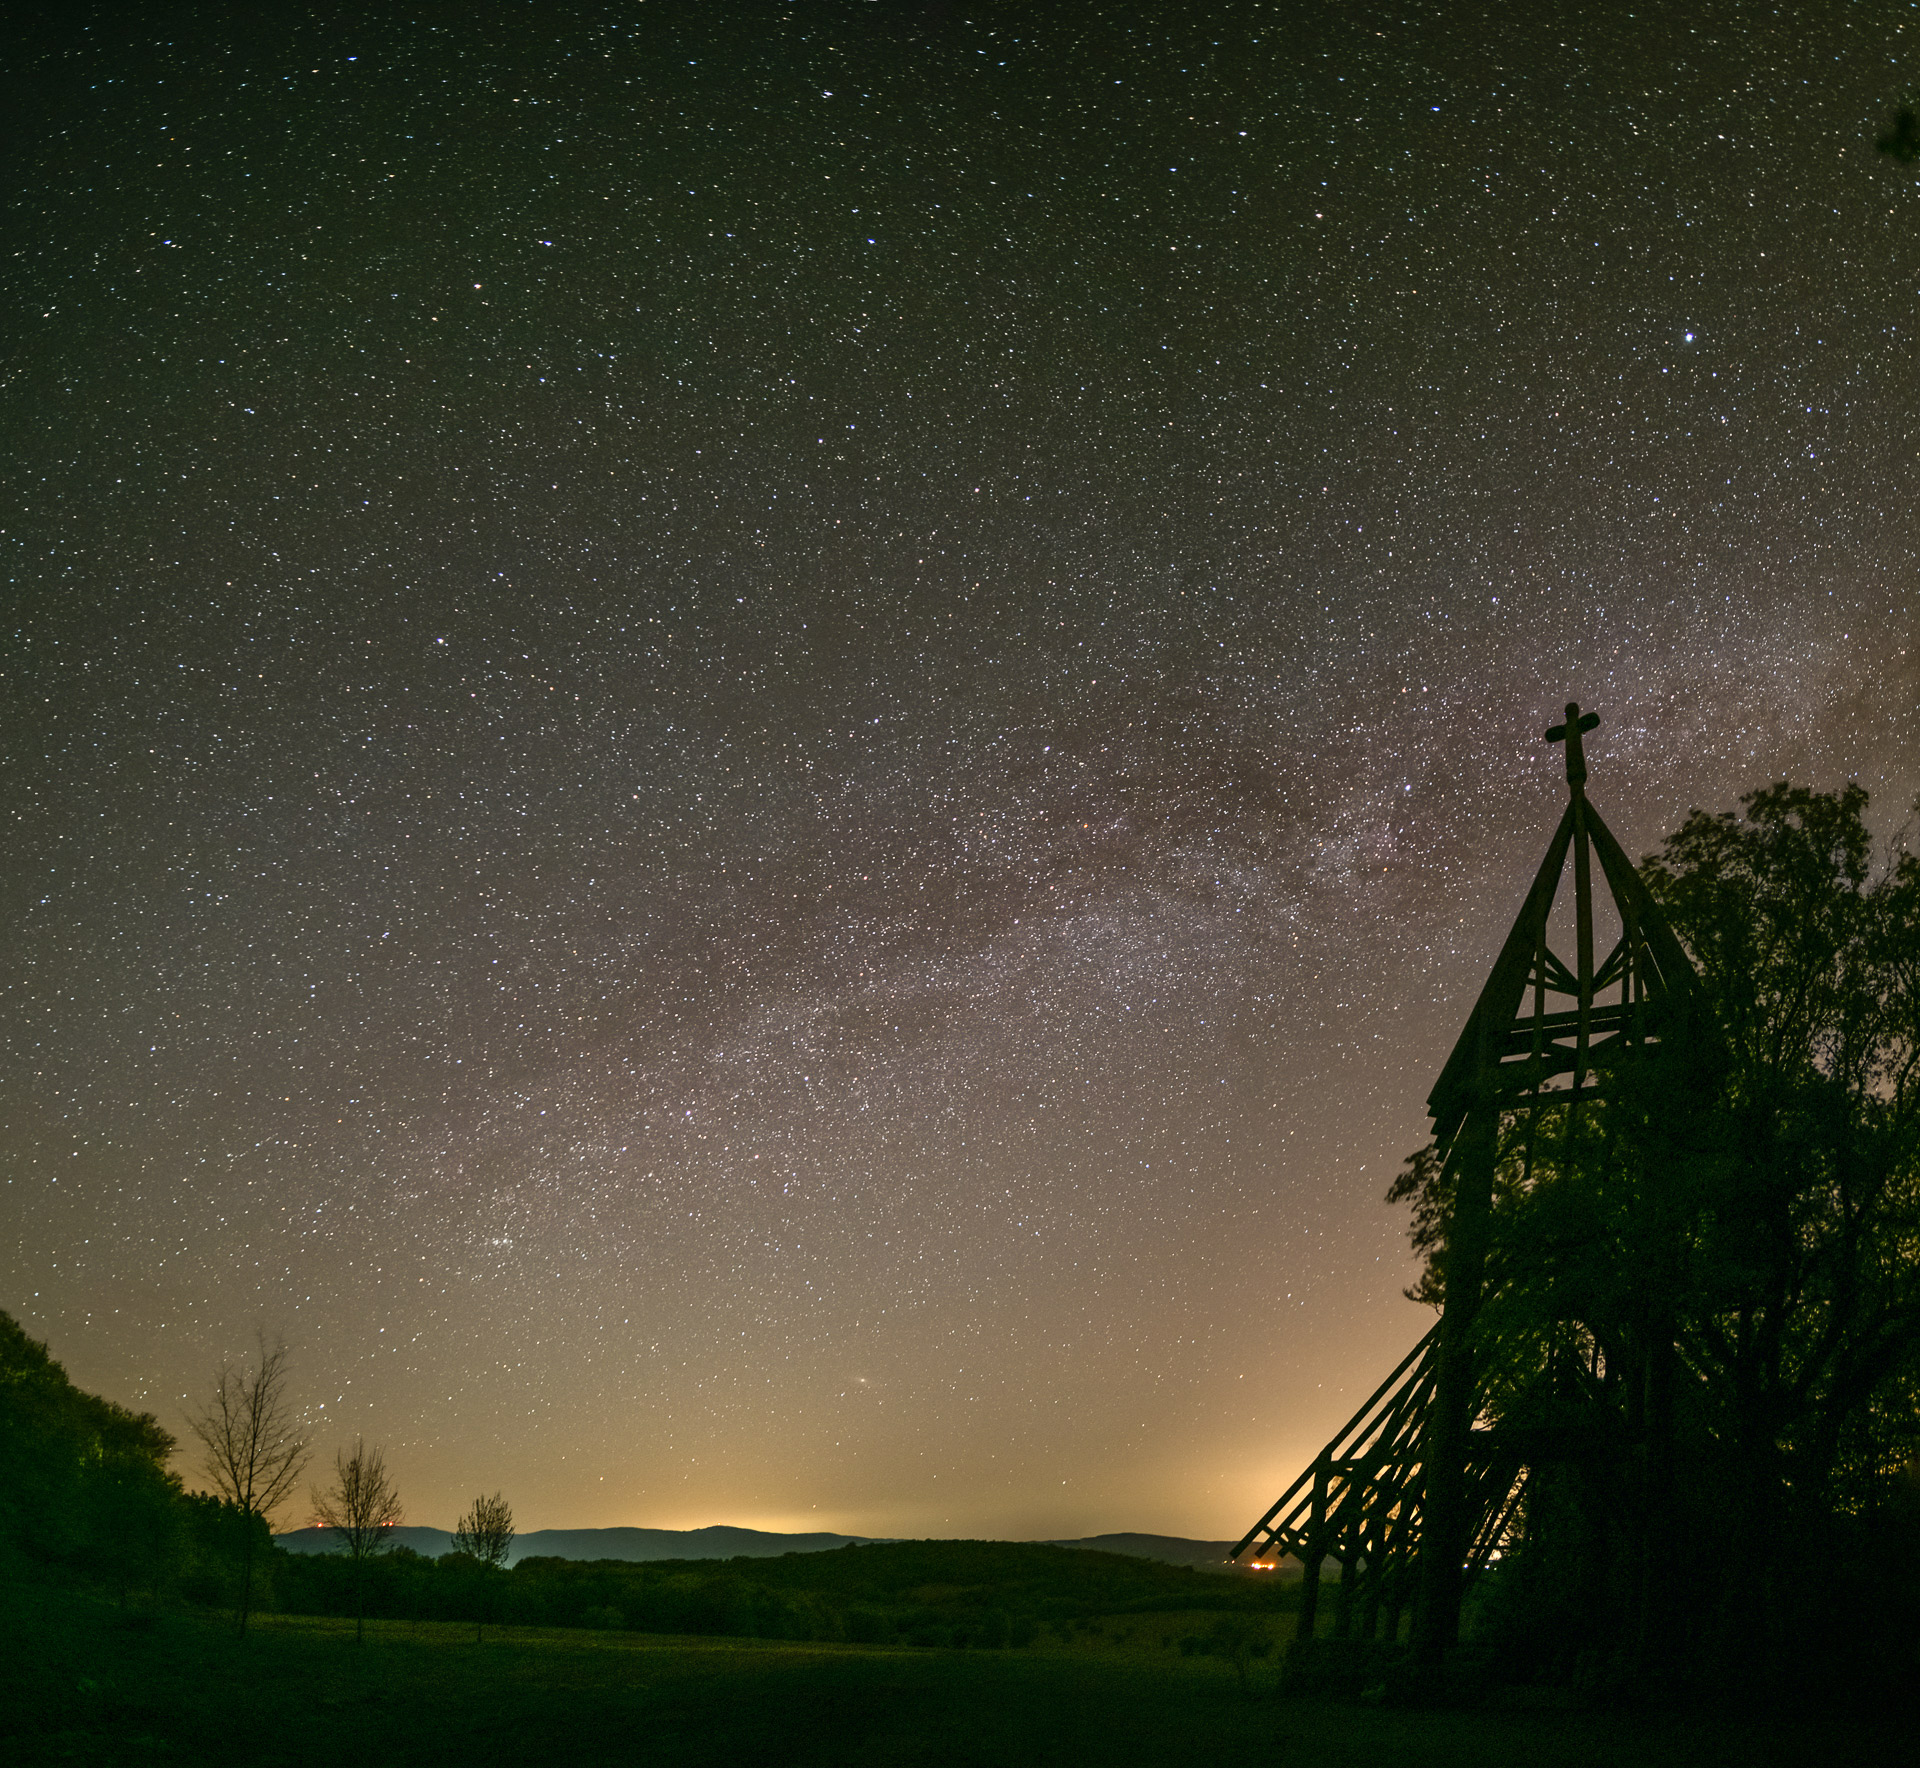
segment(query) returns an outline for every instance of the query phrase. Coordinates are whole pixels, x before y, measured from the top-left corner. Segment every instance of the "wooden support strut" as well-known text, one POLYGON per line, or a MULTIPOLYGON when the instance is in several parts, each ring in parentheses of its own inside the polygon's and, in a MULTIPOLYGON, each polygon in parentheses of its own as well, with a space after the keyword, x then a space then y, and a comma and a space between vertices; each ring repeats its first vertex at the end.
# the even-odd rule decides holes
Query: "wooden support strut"
POLYGON ((1428 1412, 1422 1458, 1426 1475, 1416 1648, 1423 1661, 1435 1662, 1456 1642, 1467 1532, 1466 1452, 1477 1390, 1473 1328, 1482 1296, 1496 1152, 1497 1108, 1485 1097, 1470 1108, 1449 1160, 1456 1170, 1454 1202, 1448 1238, 1439 1363, 1434 1401, 1428 1412))
MULTIPOLYGON (((1379 1433, 1392 1430, 1414 1400, 1417 1391, 1427 1382, 1439 1331, 1438 1325, 1429 1329, 1330 1442, 1324 1456, 1328 1460, 1379 1433), (1377 1417, 1376 1411, 1405 1379, 1407 1384, 1377 1417)), ((1238 1560, 1263 1533, 1268 1537, 1262 1548, 1272 1546, 1292 1527, 1309 1500, 1301 1495, 1319 1466, 1318 1461, 1299 1476, 1230 1552, 1228 1560, 1238 1560), (1285 1508, 1297 1498, 1292 1511, 1285 1508)))
POLYGON ((1329 1456, 1324 1452, 1314 1465, 1311 1507, 1303 1564, 1305 1577, 1301 1606, 1296 1626, 1296 1639, 1311 1640, 1314 1636, 1320 1592, 1320 1575, 1326 1552, 1326 1518, 1329 1475, 1329 1456))
MULTIPOLYGON (((1361 1624, 1361 1638, 1371 1641, 1377 1636, 1387 1567, 1386 1549, 1389 1503, 1377 1501, 1370 1508, 1366 1517, 1365 1560, 1365 1606, 1361 1624)), ((1390 1495, 1384 1491, 1377 1495, 1383 1499, 1390 1495)))

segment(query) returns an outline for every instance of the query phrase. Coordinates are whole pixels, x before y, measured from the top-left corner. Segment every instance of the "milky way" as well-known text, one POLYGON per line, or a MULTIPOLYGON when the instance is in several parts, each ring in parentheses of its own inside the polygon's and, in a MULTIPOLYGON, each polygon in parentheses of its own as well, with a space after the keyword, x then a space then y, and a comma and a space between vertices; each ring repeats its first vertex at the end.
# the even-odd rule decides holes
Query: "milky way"
POLYGON ((1303 11, 1249 6, 1144 26, 1138 9, 645 6, 575 22, 538 7, 404 19, 63 24, 16 45, 7 381, 5 1145, 0 1299, 88 1385, 178 1421, 222 1354, 282 1332, 320 1443, 384 1441, 414 1522, 501 1486, 527 1526, 730 1522, 908 1534, 1238 1533, 1424 1326, 1387 1181, 1424 1132, 1423 1099, 1559 812, 1558 756, 1539 737, 1568 697, 1599 708, 1592 792, 1630 850, 1774 777, 1867 783, 1888 830, 1920 786, 1913 631, 1916 180, 1873 149, 1920 62, 1912 8, 1303 11))

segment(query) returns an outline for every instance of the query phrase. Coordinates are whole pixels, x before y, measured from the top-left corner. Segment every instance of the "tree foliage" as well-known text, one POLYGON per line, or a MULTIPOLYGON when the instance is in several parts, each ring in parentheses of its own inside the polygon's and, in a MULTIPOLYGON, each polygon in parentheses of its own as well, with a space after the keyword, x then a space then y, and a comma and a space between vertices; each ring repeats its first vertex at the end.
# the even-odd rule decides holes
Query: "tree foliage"
POLYGON ((243 1512, 269 1521, 291 1495, 309 1455, 309 1441, 292 1408, 287 1390, 287 1353, 283 1344, 268 1345, 263 1334, 257 1336, 257 1363, 251 1366, 223 1361, 216 1375, 213 1394, 204 1409, 189 1416, 189 1426, 204 1448, 202 1468, 217 1494, 243 1512))
MULTIPOLYGON (((490 1593, 493 1576, 504 1569, 515 1533, 512 1508, 500 1493, 489 1496, 476 1497, 471 1507, 458 1521, 452 1537, 453 1552, 472 1560, 484 1582, 482 1595, 490 1593)), ((475 1642, 481 1639, 484 1616, 481 1608, 476 1606, 475 1642)))
POLYGON ((65 1565, 112 1583, 124 1598, 130 1588, 159 1583, 177 1558, 182 1542, 179 1480, 166 1467, 175 1442, 150 1413, 137 1413, 74 1387, 60 1364, 9 1316, 0 1312, 0 1534, 12 1549, 42 1563, 65 1565))
POLYGON ((512 1508, 500 1493, 488 1497, 476 1497, 471 1507, 458 1521, 452 1536, 452 1551, 467 1554, 485 1567, 495 1569, 504 1568, 515 1534, 512 1508))
POLYGON ((1879 1468, 1842 1465, 1861 1446, 1854 1426, 1920 1372, 1920 867, 1910 853, 1875 871, 1860 786, 1825 795, 1781 784, 1748 797, 1745 817, 1693 815, 1645 872, 1700 969, 1727 1059, 1713 1117, 1719 1153, 1692 1203, 1692 1297, 1684 1327, 1689 1359, 1724 1402, 1724 1425, 1755 1472, 1763 1464, 1798 1513, 1859 1504, 1873 1479, 1920 1450, 1920 1419, 1888 1420, 1879 1468))

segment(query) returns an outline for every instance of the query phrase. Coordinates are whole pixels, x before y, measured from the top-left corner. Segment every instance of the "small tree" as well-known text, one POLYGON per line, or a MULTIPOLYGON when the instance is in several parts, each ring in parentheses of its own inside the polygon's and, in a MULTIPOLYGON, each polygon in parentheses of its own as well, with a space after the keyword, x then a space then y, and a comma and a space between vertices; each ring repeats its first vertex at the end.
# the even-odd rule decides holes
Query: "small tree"
MULTIPOLYGON (((488 1497, 476 1497, 469 1511, 459 1519, 452 1537, 453 1550, 470 1556, 479 1563, 484 1579, 504 1567, 515 1533, 511 1506, 500 1493, 488 1497)), ((481 1639, 482 1618, 476 1614, 476 1643, 481 1639)))
POLYGON ((270 1531, 272 1514, 287 1500, 309 1457, 309 1444, 286 1395, 286 1348, 277 1342, 270 1350, 263 1334, 258 1334, 256 1367, 221 1362, 210 1403, 199 1413, 188 1415, 189 1427, 205 1448, 202 1468, 218 1496, 241 1514, 243 1573, 238 1627, 244 1636, 252 1606, 254 1562, 259 1535, 256 1520, 270 1531))
POLYGON ((313 1489, 314 1522, 337 1533, 353 1563, 356 1592, 356 1645, 364 1640, 365 1570, 368 1559, 392 1546, 390 1530, 403 1518, 399 1496, 385 1469, 383 1451, 377 1446, 368 1448, 358 1439, 351 1454, 339 1449, 335 1458, 336 1482, 330 1490, 313 1489))

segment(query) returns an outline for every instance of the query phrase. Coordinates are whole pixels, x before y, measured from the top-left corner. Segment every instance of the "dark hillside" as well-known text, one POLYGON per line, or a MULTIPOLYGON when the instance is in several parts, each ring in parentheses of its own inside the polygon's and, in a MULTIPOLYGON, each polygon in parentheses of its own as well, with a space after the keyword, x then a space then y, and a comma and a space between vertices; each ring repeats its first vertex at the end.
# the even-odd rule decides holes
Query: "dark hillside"
MULTIPOLYGON (((795 1552, 776 1558, 644 1562, 530 1557, 492 1577, 461 1555, 428 1560, 402 1547, 365 1567, 364 1592, 369 1616, 414 1620, 486 1618, 517 1626, 576 1626, 605 1630, 721 1636, 1004 1647, 1030 1644, 1043 1629, 1125 1614, 1284 1610, 1298 1605, 1298 1587, 1269 1580, 1219 1578, 1141 1558, 1036 1543, 932 1540, 851 1545, 831 1552, 795 1552)), ((335 1615, 353 1613, 364 1586, 338 1554, 276 1555, 277 1600, 284 1610, 335 1615)))
POLYGON ((1030 1542, 926 1540, 877 1543, 818 1554, 790 1555, 753 1565, 752 1578, 770 1587, 808 1592, 831 1601, 893 1604, 911 1599, 959 1602, 990 1599, 999 1606, 1036 1613, 1093 1614, 1224 1606, 1272 1606, 1280 1593, 1269 1585, 1207 1580, 1197 1590, 1194 1570, 1132 1555, 1030 1542))
POLYGON ((1228 1555, 1237 1543, 1228 1541, 1208 1541, 1152 1534, 1123 1532, 1076 1539, 1055 1540, 1052 1545, 1142 1557, 1176 1565, 1192 1565, 1197 1569, 1235 1574, 1244 1572, 1245 1568, 1230 1564, 1228 1555))

